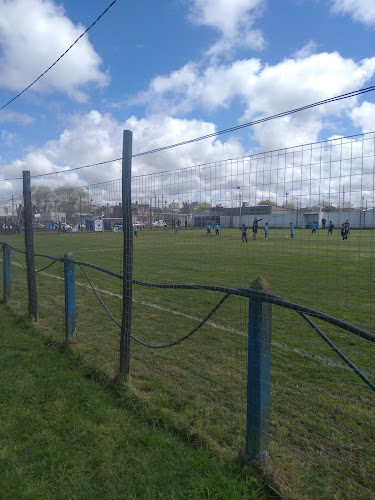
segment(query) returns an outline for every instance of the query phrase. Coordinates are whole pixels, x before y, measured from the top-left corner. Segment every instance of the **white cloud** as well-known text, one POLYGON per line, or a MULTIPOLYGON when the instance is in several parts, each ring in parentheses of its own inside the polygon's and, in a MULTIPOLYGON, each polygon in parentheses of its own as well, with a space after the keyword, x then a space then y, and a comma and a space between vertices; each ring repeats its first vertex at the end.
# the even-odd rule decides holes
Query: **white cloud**
MULTIPOLYGON (((148 104, 151 110, 168 109, 171 114, 186 113, 196 109, 203 109, 209 112, 222 108, 229 108, 235 99, 241 99, 244 110, 240 122, 251 121, 256 118, 269 116, 306 105, 361 88, 374 74, 375 58, 365 59, 359 62, 344 58, 337 52, 315 54, 295 60, 287 59, 275 65, 264 65, 257 59, 237 61, 229 65, 212 65, 202 69, 199 65, 190 63, 179 70, 168 75, 155 78, 147 91, 138 96, 138 101, 148 104)), ((284 130, 286 134, 272 134, 273 145, 269 144, 269 138, 256 133, 261 146, 267 144, 271 147, 282 147, 291 143, 285 142, 302 126, 305 131, 298 134, 303 142, 317 140, 319 133, 330 118, 340 116, 344 111, 349 110, 357 103, 356 98, 324 105, 291 117, 280 124, 280 130, 284 130)), ((269 127, 264 126, 257 129, 266 131, 269 127)))
POLYGON ((257 74, 261 68, 261 62, 257 59, 235 61, 232 65, 215 65, 209 66, 202 70, 198 64, 190 63, 166 76, 158 76, 152 80, 148 90, 139 94, 134 101, 147 104, 152 112, 158 112, 163 109, 168 109, 171 114, 188 113, 194 109, 203 107, 206 111, 228 106, 233 98, 242 95, 245 88, 252 80, 257 78, 257 74))
MULTIPOLYGON (((95 110, 85 114, 77 114, 67 118, 69 124, 57 140, 48 141, 42 148, 31 148, 26 156, 2 167, 2 178, 22 177, 22 169, 30 170, 32 176, 111 160, 122 156, 122 129, 130 129, 133 133, 133 153, 135 154, 212 133, 216 130, 214 124, 197 120, 181 120, 165 115, 152 116, 147 119, 138 119, 133 116, 124 123, 119 123, 110 115, 104 115, 95 110)), ((189 167, 197 164, 244 155, 244 151, 240 143, 234 139, 229 139, 225 142, 217 139, 210 139, 172 149, 156 154, 146 155, 133 159, 132 176, 189 167)), ((53 188, 62 184, 88 185, 121 178, 121 161, 31 180, 34 184, 47 184, 53 188)), ((21 192, 22 181, 14 181, 3 185, 3 196, 21 192)))
POLYGON ((331 0, 332 7, 332 11, 336 13, 343 14, 348 14, 352 16, 353 20, 358 21, 364 24, 369 25, 375 25, 375 2, 372 0, 331 0))
POLYGON ((303 59, 310 56, 315 53, 317 52, 317 44, 314 40, 310 40, 309 42, 300 49, 294 54, 294 58, 299 59, 303 59))
MULTIPOLYGON (((287 59, 277 65, 264 67, 258 74, 253 84, 245 89, 245 96, 247 100, 247 110, 244 117, 251 117, 257 114, 268 115, 287 110, 292 109, 357 89, 373 76, 375 59, 366 59, 358 63, 350 59, 345 59, 336 52, 316 54, 306 58, 297 60, 287 59)), ((342 101, 337 103, 319 107, 313 112, 321 115, 336 114, 348 105, 348 101, 342 101)))
MULTIPOLYGON (((0 0, 0 86, 16 91, 22 90, 49 67, 73 42, 86 29, 81 25, 75 26, 64 14, 63 8, 57 5, 51 0, 14 0, 10 2, 5 0, 0 0)), ((102 86, 108 84, 108 76, 100 71, 101 59, 94 50, 86 34, 64 57, 60 62, 31 88, 41 93, 56 91, 65 93, 75 100, 84 101, 86 97, 82 87, 90 83, 102 86)))
POLYGON ((358 107, 356 107, 351 111, 350 116, 355 126, 361 128, 364 133, 371 132, 375 130, 375 104, 365 101, 358 107))
POLYGON ((13 112, 5 110, 1 110, 0 115, 0 122, 12 122, 17 123, 24 126, 27 125, 31 124, 34 120, 30 115, 22 113, 17 112, 13 112))
POLYGON ((229 53, 239 47, 260 50, 264 47, 264 40, 260 31, 254 28, 254 22, 262 11, 265 4, 265 0, 231 0, 229 3, 228 0, 194 0, 190 12, 190 20, 197 25, 207 26, 218 30, 222 37, 207 51, 208 55, 214 57, 224 53, 229 53))

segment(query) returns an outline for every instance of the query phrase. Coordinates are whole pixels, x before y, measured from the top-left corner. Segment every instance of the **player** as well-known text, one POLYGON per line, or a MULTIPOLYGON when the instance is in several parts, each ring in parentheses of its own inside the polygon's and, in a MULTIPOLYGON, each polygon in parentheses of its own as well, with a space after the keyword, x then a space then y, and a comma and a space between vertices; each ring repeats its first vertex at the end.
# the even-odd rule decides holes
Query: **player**
POLYGON ((134 237, 137 238, 138 228, 137 226, 134 226, 134 237))
POLYGON ((333 234, 333 230, 334 226, 332 222, 333 221, 330 221, 328 229, 328 235, 332 235, 333 234))
POLYGON ((268 223, 266 223, 264 227, 265 240, 266 239, 268 239, 268 223))
POLYGON ((316 234, 317 227, 318 225, 316 221, 315 220, 312 224, 312 233, 310 234, 316 234))
POLYGON ((244 241, 248 242, 247 237, 247 229, 245 225, 246 224, 242 224, 241 230, 242 232, 242 242, 244 242, 244 241))
POLYGON ((294 226, 292 222, 290 224, 290 235, 291 239, 294 239, 294 226))
POLYGON ((349 226, 346 222, 342 224, 341 233, 341 235, 343 240, 347 240, 348 238, 349 230, 349 226))
POLYGON ((176 220, 175 225, 175 234, 178 234, 179 228, 178 222, 176 220))
POLYGON ((215 227, 215 236, 219 235, 219 232, 220 226, 217 222, 214 227, 215 227))
POLYGON ((209 221, 206 226, 207 234, 207 236, 212 236, 211 231, 211 225, 209 221))
POLYGON ((253 240, 256 240, 256 236, 258 228, 258 222, 259 222, 263 219, 259 219, 256 217, 255 216, 252 227, 253 235, 253 240))

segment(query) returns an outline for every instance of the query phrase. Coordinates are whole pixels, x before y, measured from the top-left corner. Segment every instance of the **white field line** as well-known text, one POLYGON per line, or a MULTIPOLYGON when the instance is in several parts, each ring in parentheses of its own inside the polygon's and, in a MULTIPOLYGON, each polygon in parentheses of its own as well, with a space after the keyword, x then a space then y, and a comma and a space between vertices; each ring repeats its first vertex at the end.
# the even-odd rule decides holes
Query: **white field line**
MULTIPOLYGON (((284 351, 297 354, 303 357, 316 360, 327 366, 349 370, 351 369, 345 364, 328 357, 312 354, 304 350, 276 342, 272 340, 272 346, 284 351)), ((152 303, 134 299, 133 302, 165 312, 197 321, 198 322, 202 321, 202 319, 194 316, 152 303)), ((214 328, 245 337, 248 335, 242 331, 220 325, 211 321, 207 321, 206 324, 214 328)), ((122 295, 95 287, 98 292, 114 297, 122 299, 122 295)), ((64 281, 65 278, 45 272, 40 272, 45 276, 62 281, 64 281)), ((83 288, 91 289, 91 285, 76 281, 76 285, 83 288)), ((12 262, 12 265, 23 267, 18 263, 12 262)))

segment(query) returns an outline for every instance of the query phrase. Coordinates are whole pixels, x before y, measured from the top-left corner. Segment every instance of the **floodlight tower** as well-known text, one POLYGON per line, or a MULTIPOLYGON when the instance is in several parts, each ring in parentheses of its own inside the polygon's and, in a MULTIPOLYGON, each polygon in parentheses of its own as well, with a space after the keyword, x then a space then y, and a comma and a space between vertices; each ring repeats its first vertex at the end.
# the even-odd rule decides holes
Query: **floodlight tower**
MULTIPOLYGON (((242 218, 241 201, 241 194, 239 191, 239 224, 241 228, 242 222, 242 218)), ((239 186, 237 186, 237 190, 239 190, 242 188, 239 186)))

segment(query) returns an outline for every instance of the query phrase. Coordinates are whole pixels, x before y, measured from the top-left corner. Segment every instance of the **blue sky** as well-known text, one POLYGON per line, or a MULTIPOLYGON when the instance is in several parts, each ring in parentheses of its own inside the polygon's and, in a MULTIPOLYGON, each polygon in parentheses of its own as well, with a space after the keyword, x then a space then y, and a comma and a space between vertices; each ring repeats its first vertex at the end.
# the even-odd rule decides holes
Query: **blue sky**
MULTIPOLYGON (((0 178, 10 178, 21 175, 22 170, 30 170, 33 175, 109 160, 121 156, 122 129, 133 129, 133 149, 135 153, 186 140, 375 84, 375 2, 371 0, 142 0, 135 2, 119 0, 90 32, 37 84, 0 112, 0 178)), ((27 86, 61 55, 110 3, 109 1, 0 0, 0 106, 4 104, 27 86)), ((135 160, 133 166, 134 175, 190 166, 237 156, 375 130, 374 93, 369 93, 360 98, 343 101, 184 147, 135 160)), ((47 181, 53 186, 63 183, 82 185, 119 178, 121 165, 117 162, 104 167, 94 167, 63 176, 50 176, 47 181)), ((2 180, 0 199, 20 192, 20 182, 2 180)))

